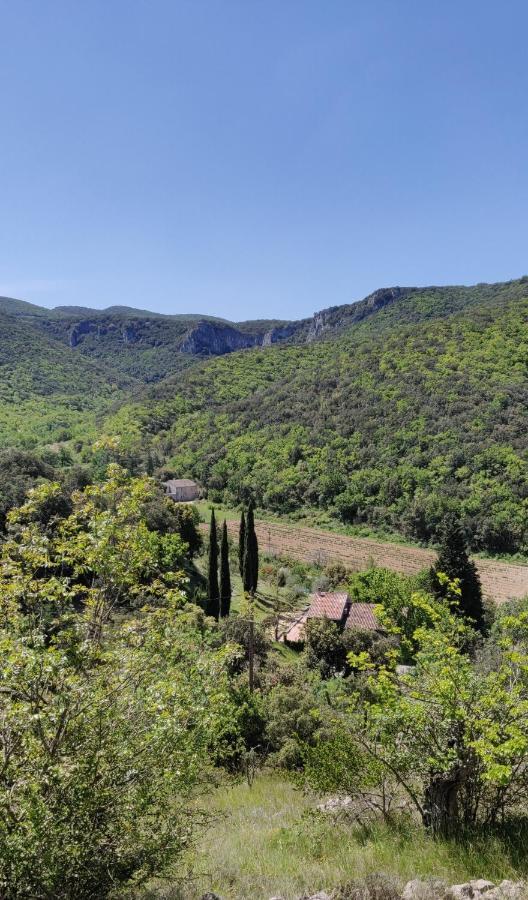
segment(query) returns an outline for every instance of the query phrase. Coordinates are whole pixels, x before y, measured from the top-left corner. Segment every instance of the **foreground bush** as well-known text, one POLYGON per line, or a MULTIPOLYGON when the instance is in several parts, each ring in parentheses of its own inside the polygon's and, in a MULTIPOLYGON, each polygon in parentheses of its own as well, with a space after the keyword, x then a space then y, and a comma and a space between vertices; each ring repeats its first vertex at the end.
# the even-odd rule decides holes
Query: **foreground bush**
POLYGON ((190 801, 207 778, 207 761, 212 747, 218 747, 232 712, 227 672, 228 647, 214 652, 203 645, 199 610, 186 604, 176 575, 164 577, 166 550, 137 517, 150 486, 146 480, 127 481, 121 473, 113 472, 113 480, 74 499, 74 515, 51 527, 34 522, 32 513, 48 495, 35 492, 24 509, 11 516, 11 537, 5 546, 0 588, 0 652, 3 660, 0 681, 0 895, 5 899, 104 898, 127 886, 173 870, 180 854, 189 844, 199 816, 190 801), (118 628, 109 617, 113 597, 122 603, 132 595, 136 603, 155 600, 118 628))
MULTIPOLYGON (((496 645, 481 658, 474 650, 475 632, 442 604, 416 593, 410 602, 430 620, 417 628, 414 637, 417 648, 414 667, 402 674, 390 663, 375 670, 367 651, 349 655, 350 664, 364 670, 368 691, 358 691, 350 698, 346 698, 336 720, 336 734, 341 734, 337 753, 325 744, 307 750, 307 767, 309 780, 322 790, 343 790, 386 814, 401 796, 434 835, 455 836, 481 825, 492 827, 526 807, 528 790, 528 613, 503 618, 496 645)), ((417 618, 412 608, 408 615, 417 618)))

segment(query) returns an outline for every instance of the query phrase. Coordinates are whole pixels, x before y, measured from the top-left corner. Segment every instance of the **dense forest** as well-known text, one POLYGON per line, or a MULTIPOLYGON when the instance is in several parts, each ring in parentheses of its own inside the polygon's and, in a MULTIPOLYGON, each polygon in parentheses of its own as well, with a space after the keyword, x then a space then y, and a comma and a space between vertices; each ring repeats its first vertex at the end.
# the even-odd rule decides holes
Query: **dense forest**
MULTIPOLYGON (((252 494, 263 507, 280 512, 317 507, 328 510, 338 520, 392 529, 414 540, 433 541, 442 518, 451 508, 460 511, 473 549, 500 554, 528 551, 528 451, 525 420, 528 397, 528 279, 504 285, 414 292, 358 323, 308 344, 269 347, 217 358, 187 372, 184 376, 166 380, 135 401, 125 404, 103 425, 109 433, 117 434, 139 454, 148 452, 158 465, 175 474, 193 475, 208 489, 211 498, 236 504, 252 494)), ((332 311, 335 327, 338 312, 332 311)))
POLYGON ((237 504, 252 496, 261 507, 285 515, 322 509, 334 522, 394 533, 415 541, 434 543, 442 517, 450 510, 460 513, 472 550, 503 554, 528 552, 528 465, 525 418, 528 395, 528 278, 508 283, 461 288, 397 288, 378 291, 360 303, 330 308, 298 323, 247 322, 237 325, 190 316, 163 316, 117 307, 102 312, 67 308, 49 311, 17 301, 1 300, 0 357, 3 402, 0 423, 2 444, 49 455, 51 449, 65 459, 98 468, 91 449, 97 437, 120 442, 119 460, 134 470, 195 477, 213 500, 237 504), (261 343, 266 345, 234 351, 246 341, 261 343))

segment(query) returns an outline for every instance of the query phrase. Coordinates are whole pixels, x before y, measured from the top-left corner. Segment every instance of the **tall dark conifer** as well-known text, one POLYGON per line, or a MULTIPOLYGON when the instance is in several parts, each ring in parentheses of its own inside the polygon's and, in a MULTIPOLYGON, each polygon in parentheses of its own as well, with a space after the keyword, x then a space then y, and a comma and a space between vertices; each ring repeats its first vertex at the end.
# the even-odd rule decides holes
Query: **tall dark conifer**
POLYGON ((437 561, 431 572, 431 579, 434 592, 439 598, 447 597, 448 588, 439 577, 440 572, 447 576, 451 580, 458 579, 461 592, 456 612, 465 618, 470 619, 477 629, 483 630, 485 626, 485 617, 480 580, 475 566, 469 557, 465 538, 460 521, 455 514, 451 513, 446 516, 442 524, 440 535, 440 548, 437 561))
POLYGON ((207 590, 208 596, 206 613, 218 620, 220 612, 220 596, 218 578, 218 555, 219 549, 215 514, 214 509, 211 512, 210 529, 207 590))
POLYGON ((239 529, 239 567, 240 577, 243 578, 244 561, 245 551, 246 523, 244 510, 242 510, 239 529))
POLYGON ((258 543, 254 523, 254 506, 252 501, 249 502, 246 520, 243 575, 244 591, 254 594, 256 590, 258 582, 258 569, 259 565, 258 556, 258 543))
POLYGON ((229 545, 227 527, 225 519, 223 525, 220 552, 220 613, 222 618, 229 616, 232 593, 230 572, 229 559, 229 545))

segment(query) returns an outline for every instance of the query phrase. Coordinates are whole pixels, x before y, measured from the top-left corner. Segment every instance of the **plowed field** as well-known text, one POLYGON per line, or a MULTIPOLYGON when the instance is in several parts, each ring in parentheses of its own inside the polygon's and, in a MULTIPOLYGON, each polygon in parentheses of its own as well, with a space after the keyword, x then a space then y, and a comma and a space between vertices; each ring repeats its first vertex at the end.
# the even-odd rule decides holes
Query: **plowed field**
MULTIPOLYGON (((434 551, 364 538, 356 538, 325 531, 286 524, 256 521, 256 530, 261 552, 316 563, 323 566, 332 561, 340 561, 348 568, 358 571, 366 569, 372 564, 406 574, 414 574, 431 565, 435 558, 434 551)), ((485 595, 499 602, 528 595, 528 566, 478 559, 476 562, 485 595)), ((238 539, 238 522, 230 521, 228 527, 232 537, 238 539)))

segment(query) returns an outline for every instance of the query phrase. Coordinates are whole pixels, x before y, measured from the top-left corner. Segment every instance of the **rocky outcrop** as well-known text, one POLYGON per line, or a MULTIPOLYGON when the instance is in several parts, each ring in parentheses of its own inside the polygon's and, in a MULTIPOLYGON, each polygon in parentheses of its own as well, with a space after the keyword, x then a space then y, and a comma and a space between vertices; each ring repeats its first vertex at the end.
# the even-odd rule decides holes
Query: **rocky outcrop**
POLYGON ((122 331, 123 340, 125 344, 135 343, 139 340, 139 336, 137 330, 135 326, 130 324, 123 326, 122 331))
POLYGON ((197 326, 193 328, 181 344, 181 352, 198 355, 221 355, 238 350, 259 346, 268 346, 288 338, 293 335, 296 329, 296 324, 275 327, 264 333, 254 333, 246 332, 229 325, 222 325, 208 321, 201 321, 197 326))
POLYGON ((326 332, 330 331, 335 332, 361 321, 371 315, 416 291, 416 288, 392 287, 377 290, 362 300, 352 304, 330 307, 315 313, 309 323, 305 341, 311 342, 322 336, 326 332))
POLYGON ((69 344, 71 348, 77 347, 82 341, 84 337, 90 334, 95 334, 98 338, 109 334, 114 334, 121 338, 124 344, 136 343, 140 338, 137 326, 132 323, 123 324, 121 323, 107 323, 96 320, 85 319, 75 323, 71 328, 69 335, 69 344))
POLYGON ((265 333, 261 342, 263 346, 268 346, 272 344, 286 340, 295 334, 298 329, 297 323, 293 323, 285 326, 278 326, 265 333))
POLYGON ((335 308, 329 308, 331 309, 321 311, 314 314, 314 315, 309 326, 306 339, 309 344, 322 335, 324 331, 330 327, 329 321, 330 315, 335 308))
MULTIPOLYGON (((329 893, 321 891, 311 894, 304 894, 298 900, 377 900, 381 898, 385 900, 528 900, 528 883, 504 880, 497 885, 483 879, 474 880, 466 883, 449 887, 444 881, 434 878, 426 880, 417 879, 410 881, 404 886, 392 877, 383 875, 370 875, 363 881, 351 882, 329 893)), ((223 900, 219 895, 212 893, 205 893, 200 900, 223 900)), ((283 900, 282 896, 276 895, 269 900, 283 900)))
POLYGON ((220 355, 242 349, 252 347, 260 343, 259 336, 243 332, 229 325, 220 325, 207 321, 203 321, 193 328, 180 346, 181 352, 192 354, 203 354, 220 355))
POLYGON ((443 882, 435 879, 427 881, 416 879, 407 883, 402 894, 402 900, 525 900, 528 896, 528 885, 523 882, 515 882, 508 880, 504 880, 498 884, 484 879, 473 880, 466 883, 449 886, 443 882))
MULTIPOLYGON (((255 331, 247 331, 235 325, 207 319, 199 320, 182 337, 178 336, 180 352, 192 355, 220 355, 257 346, 268 346, 292 339, 296 341, 309 343, 329 332, 335 333, 346 328, 396 301, 414 290, 410 288, 393 287, 379 290, 357 303, 327 308, 316 313, 312 318, 289 323, 280 324, 263 331, 261 322, 255 324, 255 331)), ((114 343, 116 339, 127 345, 149 342, 149 324, 163 322, 163 316, 152 319, 147 315, 136 317, 123 317, 121 308, 116 307, 91 316, 82 316, 83 309, 65 308, 61 312, 77 312, 79 317, 69 319, 65 329, 61 330, 62 319, 50 320, 51 331, 61 339, 67 338, 71 348, 78 347, 87 336, 110 337, 114 343)), ((166 328, 170 331, 173 323, 168 319, 166 328)), ((157 341, 163 343, 163 334, 159 335, 157 341)))
POLYGON ((69 343, 71 348, 75 348, 81 341, 83 336, 88 334, 92 331, 96 331, 97 327, 95 323, 88 321, 81 321, 72 327, 69 338, 69 343))

